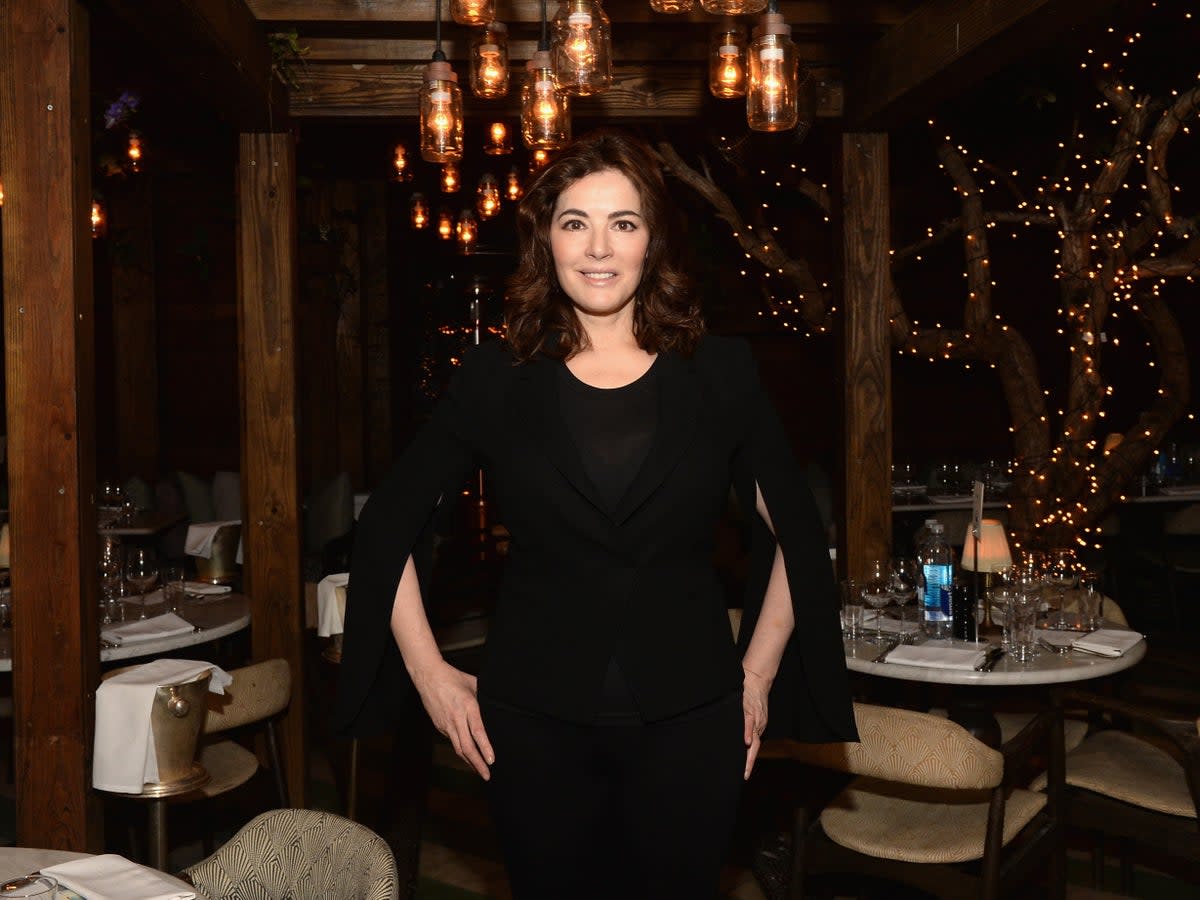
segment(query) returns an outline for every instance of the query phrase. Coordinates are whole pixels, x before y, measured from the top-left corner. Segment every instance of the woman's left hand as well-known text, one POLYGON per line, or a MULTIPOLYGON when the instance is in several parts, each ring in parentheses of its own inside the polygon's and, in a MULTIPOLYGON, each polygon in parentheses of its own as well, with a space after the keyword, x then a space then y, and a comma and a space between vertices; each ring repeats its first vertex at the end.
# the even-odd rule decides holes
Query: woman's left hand
POLYGON ((744 739, 747 749, 744 778, 748 779, 753 769, 761 744, 761 736, 766 726, 768 718, 768 696, 771 684, 770 680, 743 667, 744 674, 743 691, 744 739))

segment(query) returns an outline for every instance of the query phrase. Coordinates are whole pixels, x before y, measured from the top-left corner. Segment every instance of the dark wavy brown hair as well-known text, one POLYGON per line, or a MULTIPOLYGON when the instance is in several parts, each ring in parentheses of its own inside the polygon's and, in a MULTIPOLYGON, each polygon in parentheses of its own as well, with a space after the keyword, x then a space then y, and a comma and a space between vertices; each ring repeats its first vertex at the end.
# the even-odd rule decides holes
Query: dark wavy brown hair
POLYGON ((647 255, 634 301, 634 333, 640 347, 648 352, 676 351, 689 356, 705 329, 699 307, 683 268, 680 233, 658 160, 644 142, 624 132, 609 129, 590 132, 565 149, 544 170, 528 190, 518 209, 519 264, 510 280, 506 306, 507 339, 518 363, 540 354, 563 360, 588 347, 587 338, 570 300, 558 283, 550 242, 550 229, 555 206, 560 194, 579 179, 596 172, 614 170, 629 178, 638 192, 649 237, 647 255))

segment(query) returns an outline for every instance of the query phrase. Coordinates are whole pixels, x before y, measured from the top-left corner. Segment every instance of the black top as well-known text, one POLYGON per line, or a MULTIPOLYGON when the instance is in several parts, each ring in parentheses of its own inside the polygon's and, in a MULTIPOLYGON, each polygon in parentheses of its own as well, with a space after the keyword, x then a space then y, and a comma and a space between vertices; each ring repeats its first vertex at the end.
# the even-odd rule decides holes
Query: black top
MULTIPOLYGON (((582 382, 563 364, 560 395, 561 413, 587 474, 609 514, 613 513, 643 463, 652 443, 658 420, 658 392, 654 363, 635 381, 617 388, 598 388, 582 382)), ((616 660, 613 656, 608 663, 596 719, 601 724, 624 724, 641 719, 635 700, 616 660)))

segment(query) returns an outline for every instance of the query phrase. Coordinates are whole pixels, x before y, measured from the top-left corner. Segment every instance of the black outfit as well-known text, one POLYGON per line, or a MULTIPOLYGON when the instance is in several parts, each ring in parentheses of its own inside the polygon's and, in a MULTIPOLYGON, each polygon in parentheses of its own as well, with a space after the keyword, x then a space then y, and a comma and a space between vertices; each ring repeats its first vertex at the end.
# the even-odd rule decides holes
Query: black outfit
MULTIPOLYGON (((561 736, 586 725, 596 771, 623 770, 626 813, 653 806, 660 820, 713 821, 712 829, 690 832, 687 841, 717 857, 733 814, 723 773, 731 765, 739 780, 744 753, 740 712, 741 658, 754 630, 775 552, 775 539, 754 513, 756 482, 762 493, 784 556, 796 623, 771 692, 767 734, 820 742, 856 739, 841 642, 835 588, 820 516, 743 341, 704 337, 692 357, 660 353, 645 390, 655 397, 651 437, 631 438, 643 416, 626 421, 628 443, 615 463, 587 450, 603 423, 571 424, 563 362, 542 358, 516 366, 503 344, 485 345, 469 355, 428 424, 368 502, 359 520, 349 591, 336 727, 361 735, 394 727, 408 681, 387 622, 403 566, 440 497, 460 485, 475 464, 483 465, 501 518, 511 535, 509 556, 477 686, 497 754, 493 794, 503 841, 509 844, 506 804, 522 805, 530 779, 548 778, 539 802, 560 803, 570 790, 534 752, 547 720, 561 736), (739 647, 732 641, 722 588, 712 567, 716 524, 727 504, 731 485, 751 524, 753 544, 739 647), (634 745, 657 746, 658 737, 700 726, 642 773, 622 734, 641 733, 634 745), (612 699, 612 662, 639 725, 596 726, 612 699), (688 813, 690 793, 706 780, 722 783, 703 801, 723 822, 688 813), (689 753, 705 768, 666 798, 652 788, 690 770, 689 753), (505 799, 506 784, 520 785, 505 799)), ((634 891, 637 853, 603 861, 634 891)), ((571 828, 547 805, 539 815, 542 832, 571 828)), ((507 849, 510 863, 529 853, 536 869, 541 854, 536 841, 507 849)), ((538 887, 513 870, 519 898, 544 896, 538 887)), ((591 800, 567 804, 587 820, 606 814, 591 800)), ((551 755, 570 769, 563 747, 551 755)))

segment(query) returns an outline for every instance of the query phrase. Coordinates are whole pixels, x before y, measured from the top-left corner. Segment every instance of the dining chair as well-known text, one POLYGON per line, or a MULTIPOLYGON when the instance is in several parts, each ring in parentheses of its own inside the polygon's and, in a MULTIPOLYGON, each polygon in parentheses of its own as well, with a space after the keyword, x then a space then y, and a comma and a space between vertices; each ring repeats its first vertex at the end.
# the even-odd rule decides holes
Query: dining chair
POLYGON ((319 900, 335 897, 352 897, 361 900, 393 900, 399 896, 399 885, 395 860, 386 842, 369 828, 329 812, 300 809, 279 809, 262 813, 246 824, 216 852, 178 874, 210 898, 237 898, 241 900, 319 900))
MULTIPOLYGON (((1091 834, 1093 887, 1103 878, 1104 861, 1102 836, 1116 836, 1122 843, 1120 862, 1122 894, 1134 895, 1132 848, 1140 845, 1200 867, 1200 721, 1169 716, 1144 705, 1074 689, 1063 698, 1070 705, 1088 709, 1099 724, 1076 748, 1065 755, 1064 824, 1091 834)), ((1032 786, 1041 789, 1046 782, 1040 777, 1032 786)))
POLYGON ((803 898, 809 876, 841 874, 856 878, 863 876, 907 884, 941 898, 997 900, 1044 865, 1049 865, 1047 897, 1062 898, 1065 892, 1064 851, 1059 815, 1062 769, 1061 718, 1056 708, 1041 713, 999 750, 988 747, 955 723, 935 715, 856 702, 854 708, 860 739, 858 743, 809 744, 774 742, 765 755, 784 755, 799 762, 858 776, 812 820, 803 808, 796 815, 790 897, 803 898), (1023 787, 1036 752, 1048 756, 1053 790, 1042 794, 1023 787))

